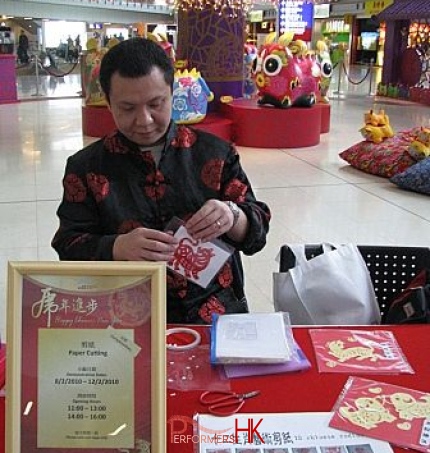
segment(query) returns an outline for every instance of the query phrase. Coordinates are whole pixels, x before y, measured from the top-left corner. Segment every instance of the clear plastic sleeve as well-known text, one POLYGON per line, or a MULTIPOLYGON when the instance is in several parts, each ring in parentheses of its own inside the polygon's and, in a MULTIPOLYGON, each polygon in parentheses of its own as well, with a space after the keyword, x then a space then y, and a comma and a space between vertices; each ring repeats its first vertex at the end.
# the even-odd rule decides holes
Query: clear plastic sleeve
POLYGON ((329 423, 330 427, 386 441, 399 446, 413 449, 424 452, 430 452, 430 394, 399 386, 357 377, 350 377, 346 383, 333 409, 333 415, 329 423))
POLYGON ((230 382, 226 376, 222 365, 216 366, 212 366, 209 361, 210 355, 210 346, 208 342, 209 330, 204 330, 194 331, 194 329, 178 327, 178 328, 168 329, 166 338, 167 346, 167 388, 170 390, 189 391, 213 389, 212 390, 230 391, 230 382), (199 340, 203 339, 202 344, 199 340), (190 334, 195 331, 194 335, 190 334))
POLYGON ((311 329, 309 332, 311 337, 317 361, 318 371, 323 372, 335 372, 377 374, 415 374, 406 358, 394 335, 391 331, 381 330, 322 329, 311 329))
POLYGON ((284 363, 290 360, 295 349, 293 336, 288 313, 277 312, 275 313, 255 313, 219 315, 213 314, 211 333, 211 364, 269 364, 284 363))

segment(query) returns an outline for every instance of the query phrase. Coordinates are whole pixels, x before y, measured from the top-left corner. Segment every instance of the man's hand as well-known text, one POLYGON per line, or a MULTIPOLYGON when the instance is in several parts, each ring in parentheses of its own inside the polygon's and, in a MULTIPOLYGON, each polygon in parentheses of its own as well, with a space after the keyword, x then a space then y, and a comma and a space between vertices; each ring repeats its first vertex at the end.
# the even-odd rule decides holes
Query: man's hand
POLYGON ((234 216, 230 208, 225 202, 214 199, 210 199, 186 222, 185 226, 188 232, 194 239, 199 239, 203 242, 210 241, 224 234, 239 242, 244 239, 248 226, 247 216, 240 210, 238 221, 233 227, 234 221, 234 216))
POLYGON ((113 251, 113 259, 125 261, 169 261, 172 257, 178 242, 171 232, 163 232, 156 230, 141 227, 135 229, 128 233, 119 235, 114 242, 113 251))

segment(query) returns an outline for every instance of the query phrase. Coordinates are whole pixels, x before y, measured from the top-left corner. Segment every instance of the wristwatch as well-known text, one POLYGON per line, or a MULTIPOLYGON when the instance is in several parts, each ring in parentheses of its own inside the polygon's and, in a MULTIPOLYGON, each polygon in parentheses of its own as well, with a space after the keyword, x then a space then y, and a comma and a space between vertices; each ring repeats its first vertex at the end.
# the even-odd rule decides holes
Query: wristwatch
POLYGON ((239 218, 240 212, 241 211, 237 204, 232 201, 227 201, 225 202, 231 211, 233 215, 233 223, 232 227, 234 227, 237 223, 239 218))

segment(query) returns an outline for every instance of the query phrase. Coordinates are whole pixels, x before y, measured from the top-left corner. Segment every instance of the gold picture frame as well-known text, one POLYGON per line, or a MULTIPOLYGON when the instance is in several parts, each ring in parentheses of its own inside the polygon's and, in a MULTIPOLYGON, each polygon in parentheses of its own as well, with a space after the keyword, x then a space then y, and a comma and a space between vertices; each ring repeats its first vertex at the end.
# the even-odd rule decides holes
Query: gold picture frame
POLYGON ((164 263, 140 262, 8 262, 6 418, 6 452, 11 453, 34 453, 42 451, 66 451, 79 448, 82 453, 104 453, 120 451, 150 451, 154 453, 166 453, 166 370, 165 347, 166 313, 166 271, 164 263))

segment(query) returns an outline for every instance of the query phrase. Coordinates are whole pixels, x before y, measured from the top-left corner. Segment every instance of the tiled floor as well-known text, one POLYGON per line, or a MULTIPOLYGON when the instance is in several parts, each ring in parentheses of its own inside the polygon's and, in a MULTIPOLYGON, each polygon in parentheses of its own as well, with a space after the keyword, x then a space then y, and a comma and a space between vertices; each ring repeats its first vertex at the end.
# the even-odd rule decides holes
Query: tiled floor
MULTIPOLYGON (((339 152, 361 139, 359 132, 364 111, 370 108, 385 108, 396 131, 416 125, 430 126, 430 108, 414 104, 400 105, 389 102, 376 101, 370 95, 368 80, 359 86, 348 83, 342 78, 340 87, 346 96, 332 95, 331 131, 322 136, 319 146, 300 149, 265 149, 239 148, 241 159, 259 198, 267 202, 272 209, 273 218, 266 248, 257 255, 245 258, 248 297, 254 310, 264 311, 271 310, 272 272, 277 269, 276 256, 281 245, 290 242, 312 243, 326 241, 335 243, 350 242, 365 244, 430 245, 430 197, 400 190, 386 179, 367 175, 352 168, 338 157, 339 152)), ((57 226, 55 212, 62 194, 61 181, 66 158, 94 139, 81 135, 81 98, 47 99, 58 95, 60 83, 55 84, 47 79, 39 89, 45 96, 32 96, 35 92, 34 80, 19 81, 19 98, 44 99, 0 106, 0 332, 3 339, 5 334, 6 278, 8 260, 57 260, 56 254, 50 247, 50 241, 57 226)), ((78 77, 61 82, 61 96, 75 96, 80 89, 78 77)), ((365 69, 355 68, 350 74, 358 80, 365 69)), ((331 83, 335 91, 339 86, 336 79, 331 83)))

